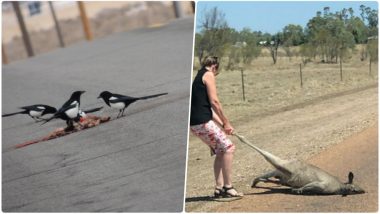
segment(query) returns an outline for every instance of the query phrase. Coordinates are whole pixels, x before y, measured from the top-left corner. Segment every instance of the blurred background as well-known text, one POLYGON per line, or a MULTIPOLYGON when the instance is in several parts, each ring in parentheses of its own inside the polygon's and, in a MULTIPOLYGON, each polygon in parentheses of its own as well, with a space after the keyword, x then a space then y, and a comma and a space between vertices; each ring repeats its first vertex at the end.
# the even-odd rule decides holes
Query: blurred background
POLYGON ((2 1, 2 63, 6 64, 29 57, 48 52, 58 48, 69 46, 76 43, 84 41, 89 41, 115 33, 139 28, 150 27, 157 27, 169 22, 174 19, 186 17, 194 15, 195 3, 191 1, 170 2, 172 1, 158 2, 127 1, 109 2, 77 2, 73 1, 69 2, 65 1, 44 2, 40 1, 16 2, 2 1))

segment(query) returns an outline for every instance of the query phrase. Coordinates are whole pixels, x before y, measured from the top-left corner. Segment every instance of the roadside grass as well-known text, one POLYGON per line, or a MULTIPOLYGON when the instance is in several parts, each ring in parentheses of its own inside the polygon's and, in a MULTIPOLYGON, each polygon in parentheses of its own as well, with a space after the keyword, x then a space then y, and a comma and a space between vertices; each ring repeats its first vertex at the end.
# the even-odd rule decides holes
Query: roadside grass
POLYGON ((363 87, 378 83, 378 63, 372 63, 370 76, 369 71, 369 62, 360 60, 358 55, 354 55, 351 59, 344 61, 342 65, 343 80, 340 79, 340 65, 315 62, 307 63, 305 67, 302 63, 302 75, 303 85, 301 88, 300 71, 301 58, 297 57, 293 57, 290 61, 288 57, 279 57, 277 62, 274 66, 271 57, 260 57, 254 60, 251 65, 244 69, 244 79, 245 101, 243 101, 242 79, 240 70, 227 71, 223 69, 217 77, 217 88, 219 98, 227 115, 232 122, 238 122, 248 117, 253 114, 256 115, 271 111, 317 98, 326 95, 345 91, 363 87))

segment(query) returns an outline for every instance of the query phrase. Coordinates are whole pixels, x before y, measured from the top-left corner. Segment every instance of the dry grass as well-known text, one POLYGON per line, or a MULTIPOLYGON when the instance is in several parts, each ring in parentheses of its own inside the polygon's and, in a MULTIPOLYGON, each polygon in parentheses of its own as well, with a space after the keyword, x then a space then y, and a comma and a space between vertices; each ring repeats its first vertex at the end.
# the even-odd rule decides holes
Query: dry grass
POLYGON ((359 56, 354 55, 349 61, 343 62, 343 81, 340 80, 340 68, 339 64, 308 63, 305 67, 302 64, 303 86, 301 89, 300 80, 300 67, 301 59, 293 56, 291 61, 286 57, 280 57, 274 66, 271 57, 260 57, 252 62, 251 66, 244 70, 245 94, 246 101, 243 101, 241 71, 237 70, 231 71, 227 71, 223 70, 217 78, 217 82, 218 94, 226 113, 232 122, 239 122, 251 115, 258 115, 273 111, 288 106, 304 102, 322 96, 330 94, 358 88, 377 83, 378 75, 378 64, 372 63, 371 75, 369 75, 369 61, 360 61, 359 56))

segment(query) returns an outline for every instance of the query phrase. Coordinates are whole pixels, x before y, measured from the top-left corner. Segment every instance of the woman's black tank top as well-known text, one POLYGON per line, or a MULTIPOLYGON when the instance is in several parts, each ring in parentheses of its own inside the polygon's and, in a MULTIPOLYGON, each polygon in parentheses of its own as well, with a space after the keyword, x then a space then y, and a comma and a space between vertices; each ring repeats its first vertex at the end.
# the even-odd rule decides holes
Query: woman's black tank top
POLYGON ((190 125, 197 125, 208 122, 208 121, 212 119, 212 114, 211 105, 208 97, 206 85, 204 84, 202 80, 203 76, 207 71, 205 68, 201 68, 203 69, 199 70, 193 82, 192 87, 191 109, 190 121, 190 125))

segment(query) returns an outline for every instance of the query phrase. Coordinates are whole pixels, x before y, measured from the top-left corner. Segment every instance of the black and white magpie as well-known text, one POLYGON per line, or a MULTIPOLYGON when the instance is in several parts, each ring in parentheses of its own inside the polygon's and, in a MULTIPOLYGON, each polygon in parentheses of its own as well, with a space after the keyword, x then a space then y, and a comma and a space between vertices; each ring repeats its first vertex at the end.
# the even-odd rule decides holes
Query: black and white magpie
POLYGON ((46 114, 53 114, 57 112, 56 108, 54 108, 54 107, 42 104, 35 104, 37 105, 33 105, 20 107, 20 109, 24 109, 23 110, 18 112, 7 114, 3 114, 2 117, 6 117, 11 116, 18 114, 27 114, 37 122, 39 121, 40 117, 46 114))
POLYGON ((77 122, 79 121, 80 105, 80 96, 86 91, 77 91, 73 92, 69 100, 66 101, 62 106, 52 117, 45 120, 44 124, 48 122, 53 119, 58 118, 65 120, 68 127, 73 127, 73 122, 77 122))
POLYGON ((97 99, 102 98, 106 104, 112 108, 118 109, 119 111, 117 118, 123 116, 124 112, 125 109, 131 104, 139 100, 143 100, 160 96, 168 94, 169 93, 163 93, 152 95, 141 97, 133 97, 117 94, 112 93, 108 91, 102 91, 97 99))

